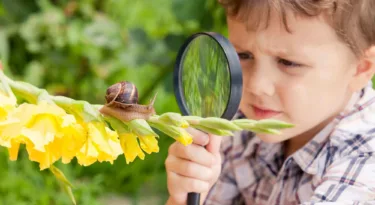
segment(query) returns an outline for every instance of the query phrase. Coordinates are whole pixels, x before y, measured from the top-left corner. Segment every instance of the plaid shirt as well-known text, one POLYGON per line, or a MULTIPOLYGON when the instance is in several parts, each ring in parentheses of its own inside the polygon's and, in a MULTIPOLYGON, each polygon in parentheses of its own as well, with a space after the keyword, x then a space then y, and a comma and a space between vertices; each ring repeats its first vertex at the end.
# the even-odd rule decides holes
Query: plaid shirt
POLYGON ((218 180, 208 194, 204 205, 219 204, 279 205, 292 205, 296 204, 309 205, 318 205, 375 204, 375 93, 370 82, 367 87, 353 97, 346 109, 304 146, 285 160, 282 150, 282 143, 265 143, 249 132, 241 132, 232 137, 227 137, 222 143, 222 172, 218 180))

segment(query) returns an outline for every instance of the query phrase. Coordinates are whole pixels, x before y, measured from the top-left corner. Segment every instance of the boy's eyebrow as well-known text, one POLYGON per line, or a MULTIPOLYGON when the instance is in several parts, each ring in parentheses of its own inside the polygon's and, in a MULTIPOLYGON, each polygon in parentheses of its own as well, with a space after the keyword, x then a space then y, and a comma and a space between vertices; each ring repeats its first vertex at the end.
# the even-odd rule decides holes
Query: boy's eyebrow
POLYGON ((234 49, 245 50, 247 51, 247 49, 244 49, 240 46, 235 43, 232 42, 231 44, 236 48, 234 49))
POLYGON ((288 49, 273 49, 268 47, 268 48, 263 49, 263 52, 268 53, 275 56, 284 57, 289 57, 293 55, 289 54, 291 53, 286 50, 288 49))
MULTIPOLYGON (((269 47, 261 50, 263 51, 261 52, 267 53, 271 55, 276 56, 282 58, 287 58, 285 59, 291 58, 293 59, 297 57, 299 58, 302 56, 296 55, 298 56, 291 54, 293 53, 289 51, 291 50, 285 49, 273 49, 269 47)), ((248 49, 245 49, 238 45, 239 44, 233 43, 232 44, 235 48, 236 49, 243 51, 249 52, 250 53, 254 53, 248 49)))
MULTIPOLYGON (((284 57, 293 56, 286 50, 288 49, 278 49, 264 48, 266 49, 262 49, 264 53, 268 53, 275 56, 284 57)), ((232 43, 233 46, 237 49, 249 52, 251 53, 252 52, 247 49, 243 49, 242 47, 235 43, 232 43)))

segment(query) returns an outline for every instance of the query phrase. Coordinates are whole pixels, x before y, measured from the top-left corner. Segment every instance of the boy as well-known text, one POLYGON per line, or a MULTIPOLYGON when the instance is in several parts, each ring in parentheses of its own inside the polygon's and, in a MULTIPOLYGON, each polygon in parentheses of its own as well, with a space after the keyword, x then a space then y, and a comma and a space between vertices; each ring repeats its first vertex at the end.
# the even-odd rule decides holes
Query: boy
POLYGON ((226 9, 229 33, 229 39, 236 49, 242 65, 244 84, 239 116, 257 120, 271 118, 293 123, 296 127, 283 131, 282 135, 253 134, 248 132, 237 133, 232 137, 221 137, 204 134, 197 130, 189 130, 194 139, 194 144, 185 147, 175 142, 170 148, 166 164, 170 197, 167 203, 171 205, 186 204, 187 194, 191 192, 201 193, 201 204, 259 204, 263 205, 292 204, 375 204, 375 123, 375 94, 371 82, 375 69, 375 0, 228 0, 222 3, 226 9))

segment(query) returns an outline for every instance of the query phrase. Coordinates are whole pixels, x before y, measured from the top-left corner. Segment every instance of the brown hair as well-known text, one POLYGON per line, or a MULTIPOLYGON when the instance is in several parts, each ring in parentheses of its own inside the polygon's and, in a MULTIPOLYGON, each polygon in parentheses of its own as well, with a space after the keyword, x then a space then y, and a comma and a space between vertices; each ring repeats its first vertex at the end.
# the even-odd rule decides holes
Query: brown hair
POLYGON ((317 16, 322 13, 327 14, 330 23, 335 30, 337 34, 352 50, 357 56, 362 55, 365 50, 375 43, 375 0, 219 0, 220 4, 224 7, 228 15, 236 17, 243 21, 245 21, 250 28, 255 29, 260 26, 263 21, 267 27, 271 10, 278 11, 285 27, 288 32, 289 30, 286 19, 286 10, 290 10, 295 14, 307 17, 317 16))

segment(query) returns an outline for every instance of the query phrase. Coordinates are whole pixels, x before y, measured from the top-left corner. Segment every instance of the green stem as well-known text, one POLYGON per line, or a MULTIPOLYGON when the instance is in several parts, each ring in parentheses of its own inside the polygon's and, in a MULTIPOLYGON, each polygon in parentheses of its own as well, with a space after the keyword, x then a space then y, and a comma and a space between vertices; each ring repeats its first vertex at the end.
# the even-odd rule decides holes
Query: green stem
POLYGON ((84 122, 97 121, 103 122, 103 120, 102 116, 98 110, 97 106, 91 105, 89 102, 81 100, 75 100, 67 97, 61 96, 51 96, 51 98, 54 102, 55 103, 69 113, 73 114, 74 115, 81 120, 86 121, 84 122))
POLYGON ((20 97, 29 102, 30 103, 37 103, 38 99, 40 95, 41 94, 47 92, 43 89, 40 89, 36 87, 31 84, 25 82, 19 81, 14 81, 4 75, 2 75, 2 81, 4 80, 10 87, 15 95, 20 97))

